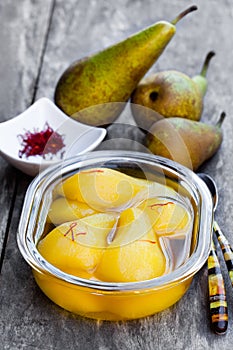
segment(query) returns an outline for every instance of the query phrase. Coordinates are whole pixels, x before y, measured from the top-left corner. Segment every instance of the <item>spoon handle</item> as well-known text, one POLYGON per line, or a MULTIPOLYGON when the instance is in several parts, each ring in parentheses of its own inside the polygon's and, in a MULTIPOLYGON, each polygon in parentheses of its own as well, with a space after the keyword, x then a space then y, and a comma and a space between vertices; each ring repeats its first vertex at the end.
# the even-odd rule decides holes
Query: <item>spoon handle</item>
POLYGON ((221 248, 228 271, 229 276, 231 281, 232 287, 233 285, 233 250, 230 244, 222 232, 217 222, 215 220, 213 224, 214 231, 216 235, 221 248))
POLYGON ((209 297, 209 301, 211 321, 212 326, 213 330, 216 334, 222 335, 227 331, 228 323, 228 310, 224 282, 219 262, 213 240, 212 239, 211 250, 208 259, 207 264, 208 262, 208 277, 209 297))

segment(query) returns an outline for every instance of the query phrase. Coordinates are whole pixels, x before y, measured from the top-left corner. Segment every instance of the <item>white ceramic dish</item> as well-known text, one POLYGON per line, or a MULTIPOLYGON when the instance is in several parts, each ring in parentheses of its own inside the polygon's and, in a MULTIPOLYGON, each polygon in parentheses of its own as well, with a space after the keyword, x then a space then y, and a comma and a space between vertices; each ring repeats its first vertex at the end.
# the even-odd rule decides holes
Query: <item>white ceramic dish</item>
POLYGON ((0 152, 1 156, 14 166, 29 175, 34 176, 47 167, 63 161, 63 160, 74 156, 83 154, 96 148, 104 138, 106 135, 106 129, 102 128, 92 127, 78 122, 70 118, 59 109, 53 102, 46 98, 42 98, 37 101, 25 111, 14 118, 0 124, 0 152), (19 135, 25 134, 26 130, 32 132, 36 130, 40 131, 45 128, 46 123, 48 123, 50 127, 64 137, 64 144, 65 144, 63 157, 54 155, 51 159, 45 159, 41 156, 19 157, 19 152, 22 147, 19 139, 19 135))

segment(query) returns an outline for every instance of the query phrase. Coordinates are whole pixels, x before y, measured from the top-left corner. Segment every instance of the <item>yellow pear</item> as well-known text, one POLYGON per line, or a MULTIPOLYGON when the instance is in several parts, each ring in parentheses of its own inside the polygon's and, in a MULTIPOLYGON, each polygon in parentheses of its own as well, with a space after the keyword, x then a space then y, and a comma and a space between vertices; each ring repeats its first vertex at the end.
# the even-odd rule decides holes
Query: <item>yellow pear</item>
POLYGON ((49 210, 48 217, 48 221, 53 223, 55 225, 59 225, 63 223, 79 219, 96 213, 96 211, 91 208, 85 203, 76 201, 77 200, 71 200, 64 197, 60 197, 60 198, 55 199, 52 203, 49 210))
POLYGON ((138 181, 134 178, 118 171, 106 168, 94 168, 92 169, 82 171, 65 180, 63 184, 57 189, 57 193, 73 200, 78 200, 79 202, 83 202, 95 210, 99 211, 112 210, 119 210, 138 202, 147 195, 147 183, 138 181))
POLYGON ((70 200, 86 203, 90 207, 95 211, 116 210, 122 210, 128 207, 139 204, 141 201, 153 196, 168 196, 175 197, 176 193, 173 189, 165 184, 161 184, 157 182, 132 177, 116 170, 105 168, 95 168, 82 171, 68 178, 55 189, 55 196, 63 196, 70 200))
POLYGON ((156 235, 151 228, 151 223, 148 216, 141 210, 137 208, 130 208, 121 213, 118 223, 117 230, 112 238, 112 242, 108 245, 101 258, 95 272, 95 276, 100 280, 112 282, 130 282, 150 279, 161 275, 165 272, 166 264, 166 259, 159 245, 156 235))
POLYGON ((103 253, 104 248, 107 246, 107 237, 117 224, 117 215, 106 214, 100 213, 102 214, 96 214, 77 220, 65 223, 55 228, 38 243, 38 250, 40 253, 47 261, 63 271, 69 273, 73 273, 80 277, 80 271, 91 273, 98 263, 103 253))
POLYGON ((157 240, 155 233, 152 230, 139 239, 122 246, 109 245, 107 249, 104 252, 102 256, 95 272, 96 277, 103 281, 114 282, 131 282, 147 280, 163 275, 166 268, 166 260, 157 240))
POLYGON ((190 213, 183 203, 175 202, 168 198, 167 199, 157 198, 150 198, 139 206, 139 209, 141 206, 150 219, 151 224, 155 232, 159 235, 164 235, 176 233, 183 231, 190 227, 191 217, 190 213))

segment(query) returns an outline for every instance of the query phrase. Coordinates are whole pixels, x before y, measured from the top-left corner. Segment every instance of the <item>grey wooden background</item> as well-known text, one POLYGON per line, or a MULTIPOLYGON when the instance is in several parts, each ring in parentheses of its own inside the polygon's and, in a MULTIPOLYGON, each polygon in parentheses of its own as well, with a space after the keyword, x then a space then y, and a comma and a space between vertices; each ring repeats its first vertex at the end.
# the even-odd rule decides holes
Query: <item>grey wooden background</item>
MULTIPOLYGON (((16 243, 16 233, 25 191, 31 179, 0 159, 0 236, 1 270, 0 348, 12 350, 25 349, 55 350, 64 349, 97 350, 118 349, 222 349, 227 350, 232 348, 233 340, 233 291, 228 278, 226 282, 229 310, 229 329, 225 336, 220 337, 212 333, 210 328, 207 298, 207 271, 205 267, 196 275, 188 292, 177 304, 165 311, 147 318, 134 321, 113 323, 109 322, 98 322, 73 315, 59 308, 44 296, 35 283, 30 270, 19 253, 16 243)), ((63 71, 72 61, 116 42, 160 19, 170 20, 182 10, 194 2, 184 0, 21 0, 0 0, 0 121, 8 120, 21 112, 42 95, 52 99, 56 82, 63 71)), ((152 70, 177 69, 193 76, 200 70, 203 59, 209 50, 216 50, 216 55, 209 69, 209 88, 205 100, 205 107, 202 120, 213 124, 222 110, 226 110, 227 116, 223 126, 224 138, 222 146, 217 155, 201 169, 214 176, 219 187, 220 199, 216 217, 226 235, 233 245, 233 157, 233 33, 233 4, 231 0, 196 0, 199 10, 186 18, 177 26, 177 34, 152 70)), ((120 135, 129 140, 126 144, 109 140, 99 148, 113 147, 137 149, 140 141, 140 133, 130 128, 112 127, 109 131, 109 138, 117 139, 120 135)), ((133 123, 127 114, 127 124, 133 123)), ((222 261, 224 276, 228 276, 222 261)), ((124 115, 119 121, 126 122, 124 115)))

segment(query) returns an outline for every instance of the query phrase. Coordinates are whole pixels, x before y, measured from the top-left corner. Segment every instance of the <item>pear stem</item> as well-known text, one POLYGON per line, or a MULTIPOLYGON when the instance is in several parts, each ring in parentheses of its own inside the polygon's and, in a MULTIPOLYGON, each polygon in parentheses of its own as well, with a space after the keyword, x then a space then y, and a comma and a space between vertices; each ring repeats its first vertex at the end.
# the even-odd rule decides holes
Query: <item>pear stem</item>
POLYGON ((191 6, 182 12, 172 21, 171 20, 171 24, 176 25, 183 17, 192 12, 197 10, 199 8, 195 5, 193 5, 191 6))
POLYGON ((203 67, 202 67, 200 75, 204 77, 206 77, 206 75, 209 65, 209 63, 213 56, 215 56, 215 52, 214 51, 210 51, 207 55, 204 62, 203 67))
POLYGON ((226 116, 226 113, 223 111, 220 116, 219 119, 216 124, 217 127, 221 127, 222 124, 226 116))

